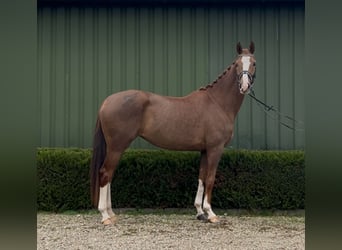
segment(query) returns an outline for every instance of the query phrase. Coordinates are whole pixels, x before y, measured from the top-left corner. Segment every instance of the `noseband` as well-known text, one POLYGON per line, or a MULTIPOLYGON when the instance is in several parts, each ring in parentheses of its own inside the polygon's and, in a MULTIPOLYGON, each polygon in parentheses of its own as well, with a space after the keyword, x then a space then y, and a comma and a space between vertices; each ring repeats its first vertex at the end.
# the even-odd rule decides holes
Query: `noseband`
POLYGON ((248 71, 243 71, 239 74, 238 79, 240 82, 241 80, 241 79, 245 73, 247 75, 249 80, 251 84, 253 84, 255 76, 254 76, 248 71))
POLYGON ((242 76, 246 74, 247 75, 249 80, 248 85, 249 90, 252 86, 254 82, 255 76, 256 78, 255 74, 253 75, 248 71, 242 71, 238 76, 238 80, 239 88, 241 88, 241 78, 244 77, 242 76))

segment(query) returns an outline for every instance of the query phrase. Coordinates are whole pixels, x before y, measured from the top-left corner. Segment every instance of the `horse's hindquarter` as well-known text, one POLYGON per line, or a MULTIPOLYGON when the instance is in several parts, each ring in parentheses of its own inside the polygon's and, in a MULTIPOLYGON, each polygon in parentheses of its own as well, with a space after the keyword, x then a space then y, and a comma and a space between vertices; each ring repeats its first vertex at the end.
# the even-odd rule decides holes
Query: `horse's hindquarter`
POLYGON ((137 137, 140 129, 143 118, 144 110, 148 103, 148 94, 142 91, 136 90, 128 90, 113 94, 105 99, 99 111, 99 115, 104 133, 107 138, 107 143, 113 142, 115 145, 119 141, 126 145, 130 143, 134 139, 137 137))
POLYGON ((219 144, 226 140, 224 137, 230 137, 229 132, 229 127, 225 118, 216 114, 217 112, 208 101, 207 96, 200 92, 194 92, 188 96, 179 98, 175 97, 169 97, 157 95, 149 93, 149 102, 144 111, 143 120, 143 124, 139 135, 159 147, 176 150, 202 150, 206 148, 208 143, 215 144, 219 144))

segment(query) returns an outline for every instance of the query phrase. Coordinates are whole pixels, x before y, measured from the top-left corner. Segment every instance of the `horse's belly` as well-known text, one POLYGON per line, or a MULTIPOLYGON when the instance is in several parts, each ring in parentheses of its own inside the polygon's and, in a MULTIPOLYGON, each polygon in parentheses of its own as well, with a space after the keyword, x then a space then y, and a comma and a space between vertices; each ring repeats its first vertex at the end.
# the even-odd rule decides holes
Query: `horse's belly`
POLYGON ((177 129, 173 130, 165 130, 162 129, 158 130, 154 130, 143 134, 140 136, 154 145, 165 149, 176 150, 201 150, 205 147, 204 142, 200 135, 193 133, 190 131, 177 131, 177 129))

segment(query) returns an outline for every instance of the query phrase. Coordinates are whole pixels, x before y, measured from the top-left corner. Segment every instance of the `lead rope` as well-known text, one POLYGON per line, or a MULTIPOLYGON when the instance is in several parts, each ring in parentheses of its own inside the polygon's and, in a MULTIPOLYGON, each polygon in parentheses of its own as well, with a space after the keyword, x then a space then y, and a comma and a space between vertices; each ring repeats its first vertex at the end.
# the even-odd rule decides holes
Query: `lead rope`
POLYGON ((273 111, 274 112, 280 116, 285 118, 291 121, 296 124, 304 124, 304 122, 300 121, 297 120, 289 116, 282 113, 276 109, 272 106, 270 106, 260 100, 256 97, 254 92, 252 88, 250 89, 250 93, 248 93, 249 96, 257 102, 258 106, 262 108, 262 109, 266 114, 269 117, 274 120, 279 122, 282 125, 292 130, 297 131, 304 131, 304 129, 303 128, 299 128, 295 126, 292 126, 288 124, 281 121, 280 118, 277 118, 271 115, 270 115, 269 111, 273 111))

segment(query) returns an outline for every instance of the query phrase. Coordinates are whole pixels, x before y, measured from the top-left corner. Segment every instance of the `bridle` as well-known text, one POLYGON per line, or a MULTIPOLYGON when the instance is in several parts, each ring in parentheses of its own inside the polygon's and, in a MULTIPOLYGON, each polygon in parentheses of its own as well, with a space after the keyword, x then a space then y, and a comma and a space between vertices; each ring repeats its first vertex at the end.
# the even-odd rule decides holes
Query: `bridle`
POLYGON ((256 78, 255 74, 255 72, 253 76, 249 71, 242 71, 238 76, 238 81, 240 85, 241 79, 243 76, 244 75, 246 74, 248 76, 249 82, 249 86, 251 86, 254 82, 255 76, 256 78))
MULTIPOLYGON (((249 80, 248 85, 248 89, 251 89, 253 84, 256 77, 256 70, 253 76, 248 70, 244 70, 237 76, 237 80, 238 84, 240 90, 241 86, 241 80, 243 76, 243 75, 247 75, 247 76, 249 80)), ((250 57, 254 57, 254 55, 252 54, 239 54, 238 57, 248 56, 250 57)))
POLYGON ((247 70, 243 70, 237 77, 237 81, 239 89, 241 88, 241 80, 243 76, 243 75, 247 75, 247 76, 249 80, 248 85, 248 89, 251 90, 253 86, 254 81, 256 77, 256 70, 253 75, 247 70))

